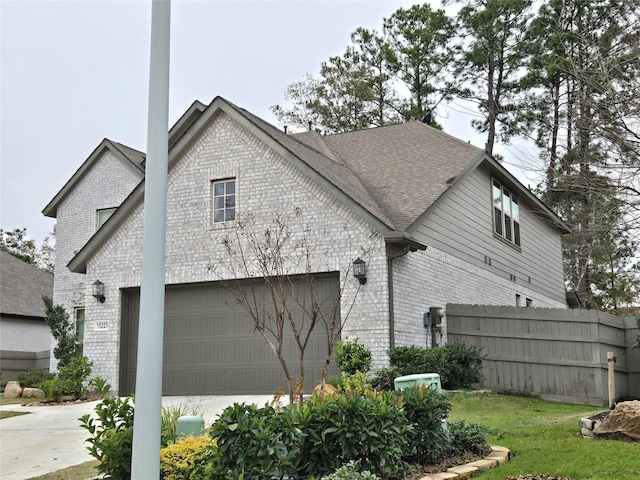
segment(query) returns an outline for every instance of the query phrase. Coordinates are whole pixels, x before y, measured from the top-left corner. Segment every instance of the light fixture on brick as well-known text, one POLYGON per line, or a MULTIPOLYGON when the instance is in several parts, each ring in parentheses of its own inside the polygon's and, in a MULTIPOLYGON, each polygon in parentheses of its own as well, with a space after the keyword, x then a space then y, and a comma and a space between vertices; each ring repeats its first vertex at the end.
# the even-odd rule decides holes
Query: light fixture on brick
POLYGON ((359 257, 353 261, 353 275, 359 282, 362 285, 366 284, 367 280, 366 275, 366 262, 359 257))
POLYGON ((100 303, 104 303, 105 301, 105 287, 104 283, 99 280, 96 280, 92 285, 92 294, 100 303))

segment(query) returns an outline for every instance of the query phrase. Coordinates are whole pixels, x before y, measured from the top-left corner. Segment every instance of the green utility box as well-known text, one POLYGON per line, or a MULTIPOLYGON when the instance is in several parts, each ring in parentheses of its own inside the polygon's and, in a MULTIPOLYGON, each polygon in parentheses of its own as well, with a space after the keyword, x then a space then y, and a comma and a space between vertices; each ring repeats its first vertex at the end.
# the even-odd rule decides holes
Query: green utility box
POLYGON ((176 440, 190 436, 198 437, 204 434, 204 418, 197 416, 182 416, 178 418, 176 428, 176 440))
POLYGON ((435 390, 439 393, 442 393, 440 378, 440 375, 436 373, 427 373, 423 374, 415 374, 398 377, 394 379, 394 387, 397 392, 405 388, 416 386, 421 387, 424 385, 435 390))

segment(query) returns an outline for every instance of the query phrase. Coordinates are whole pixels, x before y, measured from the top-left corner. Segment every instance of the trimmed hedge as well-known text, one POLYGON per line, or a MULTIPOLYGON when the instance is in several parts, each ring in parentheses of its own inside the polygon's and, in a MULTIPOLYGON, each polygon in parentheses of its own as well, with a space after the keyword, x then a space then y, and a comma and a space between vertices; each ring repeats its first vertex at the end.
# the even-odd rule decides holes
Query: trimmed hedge
POLYGON ((425 348, 413 346, 405 346, 393 348, 389 352, 390 368, 382 369, 372 381, 372 385, 381 389, 393 389, 393 378, 406 375, 424 373, 439 373, 442 387, 448 389, 470 388, 472 384, 481 382, 483 378, 482 371, 482 349, 472 345, 467 345, 461 342, 456 342, 435 348, 425 348))

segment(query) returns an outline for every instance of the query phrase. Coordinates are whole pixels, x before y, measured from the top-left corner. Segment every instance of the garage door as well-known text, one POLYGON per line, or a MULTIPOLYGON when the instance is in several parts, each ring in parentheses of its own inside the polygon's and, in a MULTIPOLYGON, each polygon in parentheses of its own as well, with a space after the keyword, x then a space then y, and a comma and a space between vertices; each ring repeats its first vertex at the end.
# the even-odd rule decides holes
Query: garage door
MULTIPOLYGON (((264 340, 254 328, 253 321, 238 302, 232 289, 215 283, 168 286, 166 290, 165 310, 163 377, 163 395, 270 394, 280 389, 287 392, 287 382, 279 362, 264 340)), ((123 291, 120 366, 120 395, 134 394, 138 338, 139 288, 123 291)), ((326 332, 322 325, 316 327, 305 352, 305 383, 307 388, 313 388, 319 381, 327 347, 326 332)), ((321 307, 327 316, 338 303, 339 282, 336 276, 318 276, 315 280, 314 297, 323 301, 321 307)), ((290 331, 283 349, 294 378, 298 377, 299 351, 290 331)), ((304 290, 299 282, 293 289, 299 300, 306 298, 306 307, 304 301, 294 302, 298 314, 302 308, 308 308, 309 295, 301 295, 304 290)), ((254 288, 259 298, 266 299, 265 305, 269 305, 266 289, 262 283, 254 288)), ((333 366, 330 375, 337 374, 333 366)))

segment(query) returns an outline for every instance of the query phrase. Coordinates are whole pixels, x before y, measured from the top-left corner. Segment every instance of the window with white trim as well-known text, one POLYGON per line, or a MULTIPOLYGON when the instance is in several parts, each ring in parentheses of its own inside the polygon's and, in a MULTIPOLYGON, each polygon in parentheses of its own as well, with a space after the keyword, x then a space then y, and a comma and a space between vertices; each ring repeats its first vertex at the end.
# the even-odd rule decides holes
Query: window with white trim
POLYGON ((212 182, 213 208, 213 223, 220 223, 234 221, 236 217, 236 179, 228 179, 226 180, 212 182))
POLYGON ((494 233, 509 242, 520 247, 520 229, 519 202, 517 197, 515 196, 497 180, 493 179, 492 184, 493 212, 493 225, 494 233))
POLYGON ((109 208, 105 209, 101 209, 97 210, 97 229, 99 229, 113 214, 116 210, 116 208, 109 208))

